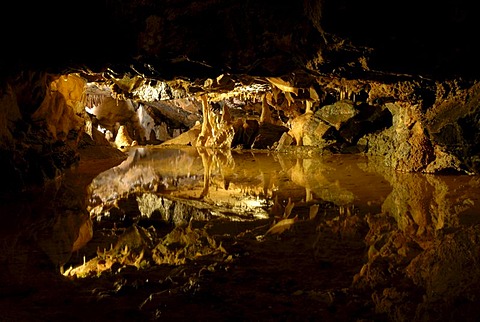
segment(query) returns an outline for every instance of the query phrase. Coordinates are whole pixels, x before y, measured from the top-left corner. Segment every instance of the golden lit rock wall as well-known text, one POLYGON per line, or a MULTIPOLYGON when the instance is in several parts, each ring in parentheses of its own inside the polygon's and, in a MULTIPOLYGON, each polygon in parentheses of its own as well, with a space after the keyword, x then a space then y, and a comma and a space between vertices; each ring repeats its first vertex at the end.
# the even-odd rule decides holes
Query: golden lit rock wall
POLYGON ((31 185, 42 184, 47 180, 54 178, 78 160, 78 143, 82 138, 85 125, 85 79, 75 74, 65 75, 56 75, 35 71, 25 71, 5 81, 0 96, 0 151, 1 155, 0 164, 7 174, 7 180, 12 184, 6 188, 13 192, 31 185))
POLYGON ((80 131, 85 123, 84 119, 85 111, 85 88, 86 80, 73 74, 69 75, 62 75, 57 79, 50 83, 44 100, 36 112, 32 116, 33 122, 44 122, 50 133, 54 139, 65 139, 71 130, 80 131))

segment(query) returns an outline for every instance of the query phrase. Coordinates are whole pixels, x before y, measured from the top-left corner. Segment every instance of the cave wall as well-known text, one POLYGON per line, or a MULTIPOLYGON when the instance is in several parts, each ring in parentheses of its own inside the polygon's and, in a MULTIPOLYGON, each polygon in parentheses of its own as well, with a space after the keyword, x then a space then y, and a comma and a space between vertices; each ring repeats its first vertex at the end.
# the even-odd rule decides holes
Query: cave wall
POLYGON ((0 139, 2 143, 0 150, 2 155, 1 162, 2 167, 5 171, 9 185, 1 188, 11 192, 22 189, 29 185, 43 184, 47 179, 52 179, 62 174, 64 170, 78 160, 77 146, 84 130, 85 120, 84 114, 85 86, 85 80, 75 75, 54 75, 41 72, 23 72, 19 77, 4 85, 0 93, 1 101, 0 109, 2 113, 3 119, 0 139))

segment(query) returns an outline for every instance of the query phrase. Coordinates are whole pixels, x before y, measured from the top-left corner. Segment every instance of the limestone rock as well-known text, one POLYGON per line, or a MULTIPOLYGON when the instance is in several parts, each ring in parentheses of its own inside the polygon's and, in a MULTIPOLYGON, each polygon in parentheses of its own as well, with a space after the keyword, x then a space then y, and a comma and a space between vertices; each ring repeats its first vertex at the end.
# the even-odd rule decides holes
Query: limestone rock
POLYGON ((335 132, 335 130, 332 126, 327 124, 320 119, 315 117, 314 113, 306 113, 294 118, 291 122, 290 129, 288 133, 295 138, 296 144, 298 146, 315 146, 321 148, 326 146, 329 142, 329 136, 335 132))
POLYGON ((319 118, 339 130, 343 124, 352 118, 356 116, 359 112, 351 101, 343 100, 335 103, 331 105, 327 105, 322 107, 316 112, 315 111, 315 116, 319 118))
POLYGON ((276 148, 277 151, 283 151, 286 147, 291 146, 294 141, 292 136, 291 136, 287 133, 283 133, 279 140, 278 140, 276 148))
POLYGON ((280 140, 283 134, 287 133, 289 129, 284 126, 280 126, 268 123, 264 123, 260 125, 260 126, 253 142, 251 146, 252 149, 268 149, 273 148, 276 143, 280 140))
POLYGON ((176 137, 166 141, 161 144, 163 145, 182 145, 195 146, 195 145, 200 134, 202 125, 198 122, 196 125, 191 128, 187 131, 181 134, 176 137))
POLYGON ((51 82, 44 100, 38 109, 32 116, 33 120, 37 122, 45 122, 47 128, 54 139, 59 138, 64 140, 72 130, 78 131, 83 127, 84 121, 84 94, 85 80, 75 75, 63 75, 51 82))
POLYGON ((123 151, 125 151, 128 147, 133 146, 137 144, 136 141, 132 140, 125 126, 121 125, 118 130, 117 134, 115 138, 115 144, 117 148, 123 151))

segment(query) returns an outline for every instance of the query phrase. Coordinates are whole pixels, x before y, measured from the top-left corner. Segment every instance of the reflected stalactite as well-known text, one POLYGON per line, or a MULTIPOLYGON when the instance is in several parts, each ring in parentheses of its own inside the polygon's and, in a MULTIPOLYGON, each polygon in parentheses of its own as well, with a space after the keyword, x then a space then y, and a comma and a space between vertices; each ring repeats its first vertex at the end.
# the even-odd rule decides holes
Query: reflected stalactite
POLYGON ((305 196, 306 194, 305 201, 308 202, 309 202, 313 200, 313 193, 310 188, 305 188, 305 196))
POLYGON ((228 190, 231 181, 234 174, 235 162, 230 150, 226 150, 203 148, 196 148, 201 158, 204 171, 203 172, 203 189, 199 197, 200 198, 204 198, 208 196, 211 187, 214 182, 214 178, 218 172, 219 177, 215 181, 215 186, 228 190))
MULTIPOLYGON (((303 158, 296 154, 263 152, 250 152, 199 147, 163 148, 134 147, 123 164, 99 174, 88 187, 90 216, 76 213, 75 208, 81 208, 78 203, 59 181, 45 194, 52 194, 55 207, 50 205, 41 212, 41 220, 24 232, 35 242, 33 246, 13 242, 0 259, 4 266, 0 273, 17 268, 24 276, 29 274, 29 260, 33 258, 42 265, 60 265, 88 241, 95 225, 113 226, 115 233, 122 229, 131 235, 119 235, 115 254, 100 250, 97 257, 80 268, 67 271, 67 275, 87 269, 92 274, 112 273, 113 262, 120 260, 120 265, 134 265, 138 271, 150 265, 160 264, 169 256, 168 247, 157 249, 158 259, 151 261, 152 248, 159 243, 149 243, 161 237, 151 228, 141 227, 146 224, 153 227, 174 227, 175 237, 192 236, 185 228, 190 224, 208 223, 206 227, 227 242, 237 243, 239 236, 250 238, 248 243, 252 248, 272 240, 278 243, 308 241, 307 254, 313 254, 315 264, 335 262, 336 268, 349 263, 353 253, 357 261, 346 273, 351 280, 351 286, 344 288, 350 294, 361 294, 376 311, 398 320, 426 320, 445 298, 444 307, 455 311, 454 303, 459 299, 470 306, 479 296, 480 271, 476 262, 480 234, 478 230, 480 207, 477 203, 480 180, 473 176, 438 176, 395 172, 376 159, 359 156, 325 155, 303 158), (123 237, 131 240, 128 249, 122 241, 123 237), (142 245, 141 249, 134 249, 134 245, 142 245), (180 230, 187 234, 177 234, 180 230)), ((205 250, 219 250, 218 255, 227 255, 230 248, 209 242, 205 250)), ((4 234, 4 240, 13 241, 17 236, 4 234)), ((192 251, 199 244, 192 241, 192 251)), ((205 241, 203 233, 198 240, 205 241)))
POLYGON ((263 188, 263 196, 266 198, 271 198, 272 196, 273 189, 272 188, 272 177, 271 173, 261 171, 261 175, 263 188))
POLYGON ((199 149, 197 150, 202 160, 203 168, 204 168, 203 183, 203 189, 199 197, 200 198, 204 198, 208 195, 210 187, 211 181, 211 174, 213 161, 213 157, 211 153, 209 153, 208 149, 199 149))
POLYGON ((214 159, 217 169, 218 167, 218 172, 220 176, 219 181, 219 185, 227 191, 231 181, 234 180, 235 174, 235 161, 230 149, 219 149, 219 150, 215 150, 214 159))
POLYGON ((303 166, 305 160, 297 159, 294 166, 290 169, 291 180, 305 188, 305 200, 308 202, 312 200, 313 198, 313 193, 307 178, 309 176, 308 172, 306 172, 303 166))

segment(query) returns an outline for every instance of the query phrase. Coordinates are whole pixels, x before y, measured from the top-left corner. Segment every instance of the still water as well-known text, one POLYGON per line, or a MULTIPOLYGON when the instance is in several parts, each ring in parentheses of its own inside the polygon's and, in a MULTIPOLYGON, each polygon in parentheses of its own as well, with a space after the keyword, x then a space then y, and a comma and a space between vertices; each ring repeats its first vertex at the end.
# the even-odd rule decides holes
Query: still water
POLYGON ((401 227, 412 223, 422 232, 480 222, 480 205, 478 199, 480 188, 480 178, 476 176, 456 175, 436 175, 401 173, 382 165, 381 160, 375 158, 356 155, 329 155, 309 156, 264 152, 211 150, 194 148, 138 148, 131 151, 128 159, 119 166, 104 172, 94 179, 90 187, 92 207, 101 204, 96 213, 106 210, 105 205, 134 193, 149 192, 189 200, 200 200, 206 205, 237 215, 268 217, 274 202, 285 204, 289 199, 293 202, 311 204, 327 202, 337 206, 354 206, 363 213, 377 214, 384 213, 394 218, 401 227))

